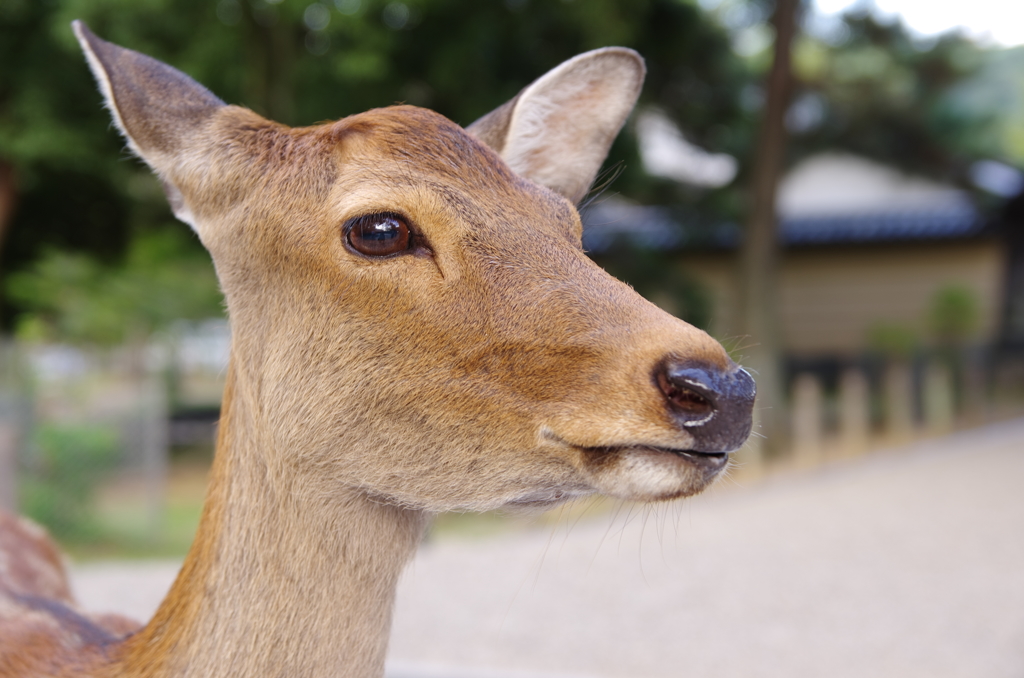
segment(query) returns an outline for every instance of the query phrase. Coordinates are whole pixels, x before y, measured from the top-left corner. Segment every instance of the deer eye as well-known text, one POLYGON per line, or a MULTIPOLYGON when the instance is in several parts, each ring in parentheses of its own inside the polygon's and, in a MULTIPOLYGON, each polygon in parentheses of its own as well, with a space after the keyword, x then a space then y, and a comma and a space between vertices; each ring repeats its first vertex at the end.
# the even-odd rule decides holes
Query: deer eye
POLYGON ((348 221, 344 227, 344 233, 349 245, 359 253, 374 257, 383 257, 397 254, 410 250, 413 244, 413 239, 409 226, 403 218, 397 215, 385 213, 361 216, 348 221))

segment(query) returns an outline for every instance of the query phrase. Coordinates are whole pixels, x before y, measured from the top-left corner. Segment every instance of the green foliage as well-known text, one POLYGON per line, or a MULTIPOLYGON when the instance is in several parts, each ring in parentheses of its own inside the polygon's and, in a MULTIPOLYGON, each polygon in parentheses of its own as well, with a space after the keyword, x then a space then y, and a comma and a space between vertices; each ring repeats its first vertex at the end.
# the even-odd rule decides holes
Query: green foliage
POLYGON ((141 339, 167 327, 177 319, 199 319, 219 315, 221 298, 209 259, 190 250, 184 230, 165 229, 139 235, 133 242, 124 262, 119 265, 104 265, 85 255, 60 251, 50 251, 27 270, 10 276, 9 293, 26 311, 19 320, 18 333, 28 340, 57 340, 96 345, 115 345, 130 339, 141 339))
POLYGON ((1013 49, 993 51, 985 55, 984 64, 975 76, 952 89, 948 103, 951 113, 963 118, 987 120, 985 128, 971 130, 972 150, 979 155, 985 155, 1024 167, 1024 46, 1013 49))
MULTIPOLYGON (((976 329, 980 316, 978 300, 973 290, 963 285, 953 284, 938 289, 933 296, 923 324, 926 335, 935 341, 940 349, 949 349, 962 347, 976 329)), ((898 360, 908 360, 923 346, 921 333, 907 324, 888 322, 878 322, 870 329, 868 335, 868 347, 888 358, 898 360)))
POLYGON ((877 352, 889 359, 904 361, 910 359, 921 344, 918 333, 908 326, 897 323, 885 322, 879 322, 870 328, 868 334, 868 346, 870 350, 877 352))
MULTIPOLYGON (((401 101, 432 108, 465 125, 507 100, 544 71, 584 50, 615 44, 634 47, 646 56, 649 74, 642 102, 656 105, 682 123, 692 139, 711 148, 741 154, 746 146, 749 114, 740 106, 737 92, 749 76, 745 63, 732 52, 727 31, 689 0, 591 0, 572 2, 537 0, 135 0, 5 0, 0 3, 0 63, 14 67, 0 69, 0 162, 15 166, 19 195, 13 224, 0 247, 2 275, 33 267, 47 249, 86 252, 108 263, 121 259, 133 239, 169 218, 165 200, 138 162, 127 161, 68 25, 72 19, 84 19, 101 37, 159 58, 191 75, 229 103, 239 103, 286 124, 310 124, 401 101)), ((633 139, 628 132, 615 145, 608 164, 625 168, 615 187, 643 201, 672 202, 699 196, 672 182, 649 178, 642 171, 633 139)), ((25 307, 22 297, 7 297, 3 321, 8 326, 25 307)))
POLYGON ((949 285, 938 290, 933 297, 929 311, 929 328, 939 344, 946 346, 958 346, 966 342, 977 327, 979 316, 979 306, 976 294, 971 288, 961 285, 949 285))
POLYGON ((831 42, 804 35, 795 47, 794 66, 799 83, 788 125, 794 133, 791 154, 796 157, 828 149, 841 149, 916 173, 946 180, 965 181, 964 169, 969 161, 980 156, 1002 157, 991 131, 1000 113, 995 109, 971 109, 957 104, 959 87, 980 72, 989 54, 961 33, 947 33, 926 44, 912 37, 901 23, 881 21, 865 10, 846 13, 831 42))
POLYGON ((120 449, 116 432, 108 427, 89 425, 62 425, 50 424, 38 427, 35 431, 34 447, 36 452, 29 470, 19 488, 23 512, 47 527, 57 538, 84 538, 89 536, 95 528, 92 512, 92 497, 95 486, 119 459, 120 449))
POLYGON ((0 62, 5 66, 0 71, 0 158, 25 171, 38 164, 53 164, 87 170, 110 164, 100 155, 113 145, 92 132, 91 126, 102 121, 102 113, 90 109, 95 101, 88 88, 88 81, 80 82, 89 72, 72 51, 52 38, 52 22, 57 13, 56 3, 51 1, 5 0, 0 6, 0 62))

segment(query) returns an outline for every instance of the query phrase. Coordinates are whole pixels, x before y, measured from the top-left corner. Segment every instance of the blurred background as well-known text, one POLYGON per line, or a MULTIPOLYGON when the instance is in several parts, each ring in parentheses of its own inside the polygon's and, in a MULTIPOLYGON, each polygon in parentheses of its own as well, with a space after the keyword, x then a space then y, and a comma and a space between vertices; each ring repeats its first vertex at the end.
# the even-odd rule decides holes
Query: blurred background
MULTIPOLYGON (((637 110, 616 142, 596 187, 583 205, 585 246, 595 260, 657 304, 712 334, 757 374, 760 392, 756 436, 739 454, 741 475, 818 465, 878 448, 1024 414, 1024 65, 1024 17, 979 9, 946 17, 940 6, 758 0, 1 0, 0 19, 0 507, 16 508, 46 525, 76 557, 182 556, 200 515, 230 337, 210 259, 186 225, 174 221, 158 183, 115 134, 68 24, 80 17, 100 36, 175 65, 222 97, 289 125, 307 125, 398 102, 430 107, 465 126, 513 96, 534 78, 579 52, 608 45, 630 46, 646 57, 649 73, 637 110)), ((451 517, 440 529, 488 531, 500 518, 451 517)))

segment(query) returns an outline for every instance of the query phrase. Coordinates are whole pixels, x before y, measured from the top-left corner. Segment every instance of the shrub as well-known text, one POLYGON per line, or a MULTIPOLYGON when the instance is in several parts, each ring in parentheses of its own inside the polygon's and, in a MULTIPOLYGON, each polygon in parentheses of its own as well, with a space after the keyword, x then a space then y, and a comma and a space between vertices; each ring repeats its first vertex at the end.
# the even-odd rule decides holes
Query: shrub
POLYGON ((33 440, 34 453, 20 488, 22 510, 30 517, 48 527, 57 538, 74 539, 87 538, 95 529, 92 514, 93 490, 98 483, 120 459, 120 447, 117 432, 112 427, 93 425, 44 424, 37 428, 33 440))

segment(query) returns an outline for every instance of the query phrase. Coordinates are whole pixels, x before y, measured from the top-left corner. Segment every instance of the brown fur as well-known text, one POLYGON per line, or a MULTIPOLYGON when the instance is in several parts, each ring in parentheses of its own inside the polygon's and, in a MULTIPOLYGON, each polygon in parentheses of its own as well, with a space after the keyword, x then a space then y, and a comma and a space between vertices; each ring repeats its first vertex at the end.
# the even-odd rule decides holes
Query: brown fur
MULTIPOLYGON (((653 374, 666 360, 687 361, 723 371, 734 367, 717 341, 657 309, 592 263, 581 250, 581 221, 570 200, 594 174, 639 90, 643 63, 631 52, 615 48, 584 55, 544 77, 473 135, 433 112, 405 106, 376 110, 313 128, 289 129, 219 100, 165 65, 102 41, 78 25, 77 32, 120 128, 164 182, 176 214, 193 226, 212 255, 225 294, 233 332, 232 354, 212 480, 197 538, 171 591, 145 630, 120 640, 84 618, 4 598, 12 641, 0 646, 0 676, 381 676, 395 585, 433 511, 550 504, 595 491, 629 499, 658 500, 693 494, 707 486, 719 471, 667 450, 692 450, 695 435, 675 418, 653 374), (423 246, 415 252, 376 261, 347 248, 341 226, 350 218, 384 211, 404 215, 423 246), (165 86, 181 95, 168 105, 155 93, 165 86)), ((52 546, 13 546, 23 588, 70 605, 52 546)))
POLYGON ((138 624, 117 615, 106 615, 90 618, 78 611, 67 584, 66 574, 57 547, 41 528, 25 519, 0 512, 0 676, 29 676, 58 675, 69 666, 85 666, 105 659, 109 650, 116 647, 119 640, 140 628, 138 624))

